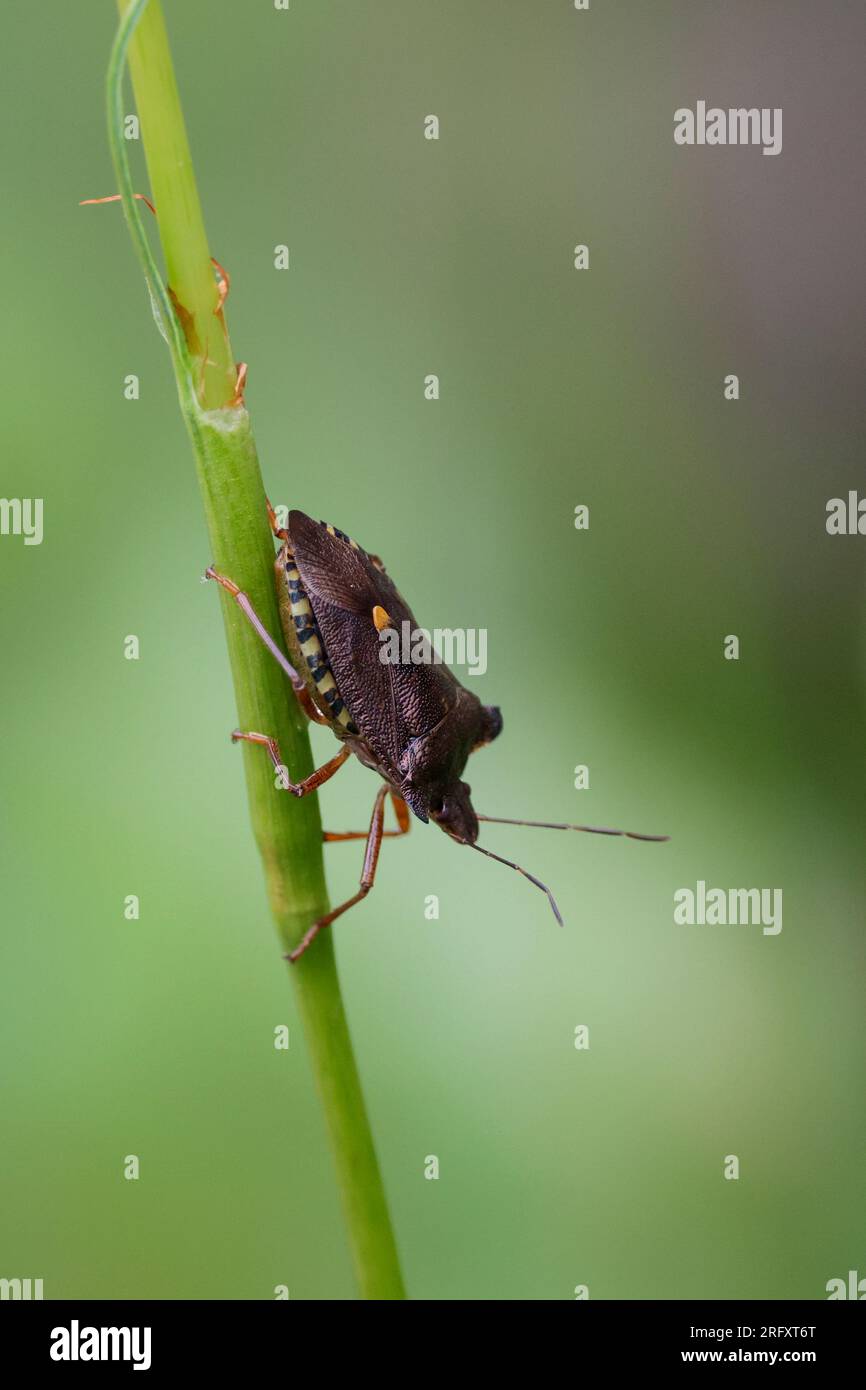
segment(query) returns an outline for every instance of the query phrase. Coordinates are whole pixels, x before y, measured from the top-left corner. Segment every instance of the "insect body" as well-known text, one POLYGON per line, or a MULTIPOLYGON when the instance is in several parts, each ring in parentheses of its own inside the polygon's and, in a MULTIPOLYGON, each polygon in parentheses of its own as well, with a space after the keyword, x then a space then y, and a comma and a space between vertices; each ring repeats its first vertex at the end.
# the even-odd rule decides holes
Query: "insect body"
POLYGON ((476 840, 479 829, 466 786, 460 779, 470 752, 495 737, 503 725, 498 709, 484 706, 441 663, 402 664, 383 660, 382 633, 407 621, 417 631, 414 617, 379 560, 367 554, 344 533, 293 510, 276 563, 277 585, 284 631, 293 665, 301 672, 313 702, 334 731, 365 765, 378 772, 424 823, 431 817, 460 839, 476 840))
MULTIPOLYGON (((271 509, 271 524, 280 545, 275 564, 277 591, 289 662, 266 630, 246 597, 231 580, 211 568, 206 572, 232 595, 289 677, 299 701, 311 719, 329 726, 343 746, 337 755, 300 784, 288 781, 276 742, 265 733, 236 731, 233 737, 263 744, 283 776, 283 787, 299 796, 315 790, 337 772, 351 753, 381 777, 368 833, 324 834, 325 841, 366 838, 365 858, 359 893, 312 925, 289 959, 297 960, 321 929, 363 898, 372 886, 382 837, 408 833, 411 812, 424 823, 432 819, 453 839, 517 870, 547 894, 558 921, 562 920, 550 890, 521 867, 478 845, 479 821, 496 821, 473 811, 470 788, 461 778, 470 753, 495 739, 503 727, 499 708, 484 705, 439 661, 405 663, 383 659, 382 635, 407 623, 417 632, 416 620, 380 561, 336 528, 292 510, 286 528, 280 528, 271 509), (385 800, 390 792, 398 823, 397 831, 384 831, 385 800)), ((552 824, 548 827, 617 835, 631 832, 552 824)), ((513 824, 540 825, 544 822, 506 821, 513 824)), ((632 835, 636 838, 658 840, 668 837, 632 835)))

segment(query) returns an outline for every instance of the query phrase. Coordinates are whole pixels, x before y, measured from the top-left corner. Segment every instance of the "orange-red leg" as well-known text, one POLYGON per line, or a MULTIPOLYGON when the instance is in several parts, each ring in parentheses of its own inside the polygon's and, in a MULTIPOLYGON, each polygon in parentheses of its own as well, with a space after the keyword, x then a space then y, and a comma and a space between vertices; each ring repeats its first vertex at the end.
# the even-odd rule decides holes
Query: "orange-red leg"
MULTIPOLYGON (((399 828, 391 830, 383 829, 382 837, 398 837, 409 833, 411 822, 411 815, 405 801, 391 788, 390 793, 399 828)), ((350 832, 331 832, 323 831, 323 839, 324 843, 341 842, 362 839, 367 839, 369 835, 369 830, 350 832)))
POLYGON ((281 775, 281 788, 290 792, 297 797, 302 797, 316 790, 331 778, 345 762, 350 755, 350 749, 344 745, 334 757, 299 783, 292 783, 289 779, 287 770, 282 760, 278 744, 274 738, 261 733, 236 730, 231 735, 233 741, 246 741, 262 745, 266 748, 275 768, 281 775))
POLYGON ((235 601, 262 641, 278 662, 290 680, 301 707, 310 719, 321 724, 328 724, 327 720, 317 708, 303 680, 271 637, 264 625, 256 613, 247 595, 241 591, 235 583, 215 570, 214 566, 209 566, 205 574, 205 578, 215 580, 235 601))
POLYGON ((328 725, 329 721, 321 712, 315 704, 308 689, 305 687, 301 690, 296 690, 296 694, 299 702, 302 708, 310 720, 322 725, 328 725))
POLYGON ((235 583, 215 570, 214 566, 209 566, 205 574, 205 579, 213 579, 230 594, 265 645, 278 662, 289 678, 301 707, 311 721, 325 725, 330 723, 315 704, 310 693, 303 680, 273 640, 256 613, 247 595, 241 591, 235 583))
POLYGON ((373 886, 383 835, 384 806, 388 788, 384 782, 377 792, 368 833, 359 891, 349 899, 314 923, 304 935, 298 945, 286 958, 293 963, 307 950, 321 930, 329 926, 340 916, 363 899, 373 886))
POLYGON ((289 539, 288 531, 284 528, 280 527, 278 521, 275 510, 272 505, 269 498, 266 497, 267 514, 273 535, 278 539, 284 542, 289 539))

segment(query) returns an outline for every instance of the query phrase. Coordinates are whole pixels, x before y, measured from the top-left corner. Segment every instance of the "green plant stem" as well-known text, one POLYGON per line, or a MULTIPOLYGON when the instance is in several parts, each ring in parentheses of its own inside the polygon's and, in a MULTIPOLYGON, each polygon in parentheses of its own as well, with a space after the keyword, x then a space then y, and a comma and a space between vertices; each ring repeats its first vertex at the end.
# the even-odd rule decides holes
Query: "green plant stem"
MULTIPOLYGON (((155 316, 170 348, 183 416, 192 442, 203 497, 213 564, 245 590, 271 633, 281 641, 273 577, 274 548, 266 514, 264 490, 247 410, 231 403, 236 382, 223 317, 214 313, 217 296, 189 149, 159 0, 119 0, 121 20, 110 60, 107 83, 109 139, 125 215, 151 295, 155 316), (159 275, 133 192, 123 131, 123 74, 128 54, 170 289, 159 275)), ((339 987, 332 938, 329 931, 290 969, 332 1146, 358 1282, 364 1298, 397 1299, 405 1297, 390 1220, 339 987)), ((264 866, 268 895, 283 947, 289 951, 312 922, 328 910, 317 796, 296 799, 276 789, 273 769, 262 747, 242 745, 251 821, 264 866)), ((220 590, 240 728, 275 735, 293 781, 302 779, 313 767, 307 724, 277 663, 255 636, 230 598, 220 590)))
MULTIPOLYGON (((200 401, 207 409, 227 405, 234 396, 236 372, 225 324, 217 313, 218 289, 208 251, 203 216, 194 175, 192 160, 161 7, 157 2, 145 7, 129 50, 129 66, 139 114, 153 203, 157 210, 167 278, 179 302, 181 319, 193 364, 195 382, 200 401)), ((122 15, 129 0, 117 0, 122 15)))

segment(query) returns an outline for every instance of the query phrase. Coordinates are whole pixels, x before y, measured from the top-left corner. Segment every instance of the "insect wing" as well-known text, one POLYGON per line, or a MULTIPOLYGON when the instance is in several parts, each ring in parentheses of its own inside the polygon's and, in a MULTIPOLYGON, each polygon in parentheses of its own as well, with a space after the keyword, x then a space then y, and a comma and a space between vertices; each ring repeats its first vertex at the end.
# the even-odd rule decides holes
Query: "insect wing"
POLYGON ((391 619, 391 628, 402 635, 404 622, 413 633, 417 626, 411 611, 388 576, 375 566, 368 555, 300 512, 292 511, 289 518, 290 541, 305 588, 312 605, 338 689, 364 739, 380 760, 397 775, 402 756, 413 739, 429 734, 456 703, 460 687, 446 666, 427 663, 415 664, 382 660, 383 644, 373 618, 373 608, 382 607, 391 619))

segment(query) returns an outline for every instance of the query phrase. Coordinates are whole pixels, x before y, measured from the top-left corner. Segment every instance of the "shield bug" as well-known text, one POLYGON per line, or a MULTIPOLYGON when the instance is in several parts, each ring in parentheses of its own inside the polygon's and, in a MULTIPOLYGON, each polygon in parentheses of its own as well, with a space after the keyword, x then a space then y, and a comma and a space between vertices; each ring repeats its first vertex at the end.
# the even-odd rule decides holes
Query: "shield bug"
POLYGON ((469 846, 522 874, 546 894, 559 925, 563 922, 551 889, 521 867, 478 844, 479 822, 532 826, 661 841, 668 837, 596 827, 509 819, 476 814, 471 801, 471 788, 461 779, 469 754, 491 742, 503 729, 499 708, 483 705, 440 661, 403 662, 383 659, 383 637, 390 631, 418 631, 414 617, 378 557, 368 553, 343 532, 293 509, 283 529, 269 504, 270 525, 279 544, 275 572, 280 613, 289 661, 265 628, 247 597, 234 582, 211 567, 205 572, 231 595, 287 675, 307 717, 330 728, 342 745, 337 754, 299 784, 290 780, 275 739, 265 732, 235 730, 231 738, 263 745, 280 774, 282 788, 299 797, 315 791, 335 774, 352 753, 381 778, 368 831, 323 834, 325 842, 365 839, 365 852, 359 892, 312 924, 288 960, 297 961, 319 932, 366 896, 373 885, 382 838, 409 833, 412 812, 422 823, 432 820, 458 844, 469 846), (385 803, 390 795, 398 829, 384 830, 385 803))

